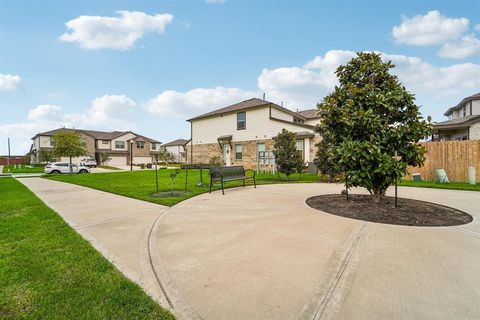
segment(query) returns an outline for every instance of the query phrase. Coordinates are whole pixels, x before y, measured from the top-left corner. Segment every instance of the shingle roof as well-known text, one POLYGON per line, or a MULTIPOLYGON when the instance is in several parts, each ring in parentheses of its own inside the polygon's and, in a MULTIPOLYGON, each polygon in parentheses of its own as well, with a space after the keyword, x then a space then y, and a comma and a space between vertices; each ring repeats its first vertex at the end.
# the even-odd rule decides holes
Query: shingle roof
POLYGON ((178 139, 167 143, 164 143, 162 146, 166 147, 171 146, 177 146, 182 145, 182 146, 186 145, 189 141, 190 140, 182 139, 178 139))
POLYGON ((308 109, 306 110, 298 111, 297 113, 303 116, 308 119, 310 119, 319 118, 318 113, 318 109, 308 109))
POLYGON ((299 114, 288 109, 278 105, 272 102, 256 98, 251 99, 247 100, 218 109, 212 111, 195 117, 187 120, 190 121, 216 115, 232 112, 269 105, 288 113, 296 116, 300 116, 300 118, 305 118, 299 114))
POLYGON ((455 106, 448 109, 444 114, 446 116, 450 115, 455 109, 459 108, 464 104, 470 101, 480 99, 480 93, 478 93, 473 95, 472 95, 465 98, 459 103, 455 106))
POLYGON ((69 128, 60 128, 52 130, 36 134, 32 139, 33 139, 40 135, 43 136, 52 136, 59 132, 80 132, 99 140, 111 140, 121 136, 128 133, 132 133, 136 135, 144 138, 150 142, 162 143, 156 140, 142 136, 130 131, 112 131, 112 132, 92 130, 79 129, 69 128))
POLYGON ((480 121, 480 115, 469 115, 471 116, 462 117, 446 121, 440 122, 433 124, 434 129, 450 128, 459 127, 467 127, 471 125, 473 123, 480 121))

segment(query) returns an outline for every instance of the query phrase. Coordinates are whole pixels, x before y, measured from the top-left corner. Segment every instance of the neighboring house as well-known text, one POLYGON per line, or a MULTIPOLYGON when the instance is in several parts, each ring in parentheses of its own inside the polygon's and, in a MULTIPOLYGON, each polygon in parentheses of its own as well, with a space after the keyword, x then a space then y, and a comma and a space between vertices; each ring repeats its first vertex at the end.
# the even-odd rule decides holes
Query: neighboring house
POLYGON ((441 122, 435 123, 433 127, 434 129, 435 140, 473 140, 480 139, 480 93, 476 94, 465 98, 455 106, 448 109, 444 115, 448 117, 449 120, 441 122))
POLYGON ((189 141, 190 140, 182 139, 179 139, 166 143, 162 145, 166 150, 168 152, 174 157, 174 161, 177 162, 185 162, 186 158, 186 145, 189 141))
POLYGON ((247 168, 268 170, 273 164, 273 152, 274 138, 284 128, 297 134, 297 147, 302 153, 305 162, 313 161, 316 151, 315 144, 320 141, 320 136, 314 132, 315 125, 319 123, 319 118, 315 109, 295 112, 268 101, 255 98, 206 113, 188 120, 191 124, 191 140, 187 145, 187 162, 192 163, 208 163, 212 158, 217 156, 226 165, 242 165, 247 168))
MULTIPOLYGON (((73 159, 76 164, 84 157, 94 157, 100 164, 101 154, 107 154, 111 157, 107 165, 114 166, 130 165, 130 157, 132 156, 133 164, 152 163, 154 158, 158 152, 161 142, 135 133, 130 131, 117 131, 109 132, 89 130, 77 129, 61 128, 37 134, 32 138, 32 144, 30 152, 31 156, 31 162, 36 163, 40 162, 40 150, 53 151, 53 145, 51 137, 58 132, 65 131, 76 132, 80 134, 86 146, 87 152, 84 156, 73 159)), ((59 161, 67 161, 67 158, 63 158, 59 161)))

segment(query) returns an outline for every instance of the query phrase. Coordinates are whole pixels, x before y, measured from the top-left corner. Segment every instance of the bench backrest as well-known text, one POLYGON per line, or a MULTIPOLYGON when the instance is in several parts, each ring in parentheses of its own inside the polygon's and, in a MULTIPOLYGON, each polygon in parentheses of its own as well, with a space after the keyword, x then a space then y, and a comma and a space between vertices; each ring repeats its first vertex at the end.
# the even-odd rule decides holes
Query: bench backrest
POLYGON ((224 178, 233 177, 241 177, 245 176, 245 170, 243 166, 227 166, 225 167, 211 167, 209 171, 211 176, 216 172, 220 172, 224 177, 224 178))

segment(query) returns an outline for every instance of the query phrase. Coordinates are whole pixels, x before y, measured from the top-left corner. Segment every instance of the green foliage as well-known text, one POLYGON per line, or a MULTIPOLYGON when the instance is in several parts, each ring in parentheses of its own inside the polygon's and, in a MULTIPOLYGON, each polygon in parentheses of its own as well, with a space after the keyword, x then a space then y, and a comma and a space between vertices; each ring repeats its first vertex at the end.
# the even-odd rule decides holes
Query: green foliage
POLYGON ((39 161, 42 162, 50 162, 55 161, 55 158, 52 151, 49 151, 42 149, 39 152, 39 161))
POLYGON ((0 319, 169 319, 175 318, 155 302, 136 284, 130 281, 63 220, 58 214, 49 208, 18 180, 11 178, 1 178, 0 183, 0 230, 1 237, 0 254, 0 319))
POLYGON ((167 149, 163 147, 161 147, 157 156, 158 161, 162 163, 167 163, 172 162, 175 160, 173 154, 167 151, 167 149))
POLYGON ((110 154, 106 153, 100 153, 99 158, 100 158, 99 161, 100 159, 100 164, 104 165, 108 163, 110 160, 110 154))
POLYGON ((174 169, 170 174, 170 190, 172 198, 174 194, 174 182, 175 178, 179 175, 180 171, 180 169, 174 169))
POLYGON ((421 166, 425 159, 425 150, 417 144, 419 140, 431 134, 431 125, 423 119, 415 102, 414 95, 407 91, 393 74, 388 73, 394 66, 391 61, 382 62, 380 54, 372 53, 358 53, 358 56, 345 65, 338 68, 336 72, 340 84, 318 106, 321 119, 317 131, 322 134, 324 141, 320 146, 323 155, 315 161, 325 168, 330 165, 335 172, 347 172, 347 187, 359 186, 366 188, 373 196, 375 202, 379 202, 389 186, 407 173, 407 165, 421 166))
POLYGON ((275 137, 272 139, 275 141, 274 146, 273 152, 275 156, 275 161, 278 171, 284 174, 288 177, 297 170, 304 165, 301 153, 297 150, 296 143, 296 134, 285 129, 281 129, 283 130, 275 137))
POLYGON ((58 132, 52 137, 53 145, 54 143, 53 155, 57 157, 69 157, 71 162, 71 158, 85 155, 87 153, 84 142, 80 134, 76 132, 58 132))
POLYGON ((216 156, 212 157, 209 161, 209 166, 212 167, 221 167, 223 166, 223 162, 221 160, 219 156, 216 156))

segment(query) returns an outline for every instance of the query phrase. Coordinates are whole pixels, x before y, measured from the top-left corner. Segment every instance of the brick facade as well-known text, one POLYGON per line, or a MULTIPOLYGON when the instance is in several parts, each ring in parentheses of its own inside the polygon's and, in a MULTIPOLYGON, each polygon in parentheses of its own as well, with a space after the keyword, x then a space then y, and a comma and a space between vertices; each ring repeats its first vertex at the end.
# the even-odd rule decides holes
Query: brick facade
MULTIPOLYGON (((230 161, 231 165, 241 165, 248 169, 257 169, 257 144, 264 143, 266 151, 273 151, 274 140, 270 139, 264 140, 236 141, 231 141, 230 161), (242 160, 236 160, 236 144, 241 144, 243 149, 242 156, 242 160)), ((223 151, 218 143, 212 144, 197 144, 193 146, 193 163, 208 163, 210 159, 216 156, 220 157, 221 161, 224 161, 223 156, 223 151)), ((187 163, 191 163, 191 144, 186 146, 187 154, 187 163)))

